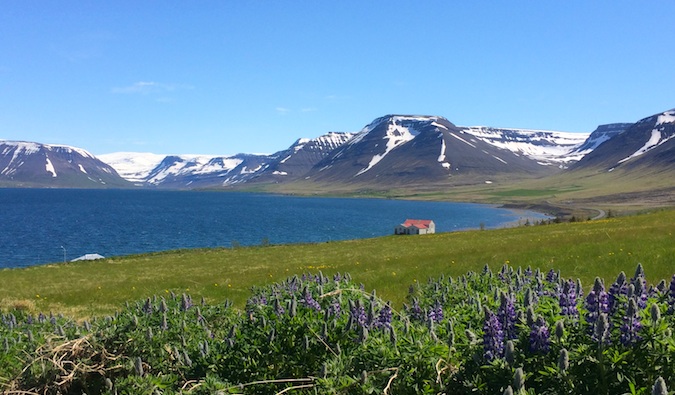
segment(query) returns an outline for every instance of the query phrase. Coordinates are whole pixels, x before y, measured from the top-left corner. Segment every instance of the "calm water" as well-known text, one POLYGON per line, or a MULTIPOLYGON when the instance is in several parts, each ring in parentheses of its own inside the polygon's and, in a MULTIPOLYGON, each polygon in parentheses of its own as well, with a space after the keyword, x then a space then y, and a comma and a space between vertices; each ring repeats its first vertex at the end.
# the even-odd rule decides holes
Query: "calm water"
POLYGON ((128 190, 5 189, 0 190, 0 268, 29 266, 72 259, 87 253, 98 253, 106 257, 185 248, 210 247, 230 247, 235 244, 254 245, 267 241, 273 244, 326 241, 374 237, 392 234, 395 226, 408 218, 433 219, 438 233, 477 227, 482 223, 487 227, 497 227, 526 218, 542 218, 541 214, 516 212, 477 204, 405 201, 372 199, 312 198, 240 193, 128 190))

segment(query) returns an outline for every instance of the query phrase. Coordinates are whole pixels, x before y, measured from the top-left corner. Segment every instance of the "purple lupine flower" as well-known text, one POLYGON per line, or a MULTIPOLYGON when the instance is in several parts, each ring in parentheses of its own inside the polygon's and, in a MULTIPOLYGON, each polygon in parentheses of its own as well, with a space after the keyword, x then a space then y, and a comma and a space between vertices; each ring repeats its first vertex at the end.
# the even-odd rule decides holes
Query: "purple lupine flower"
POLYGON ((525 271, 524 273, 526 277, 531 277, 533 274, 533 270, 532 272, 531 266, 528 265, 528 266, 525 271))
POLYGON ((628 303, 628 306, 626 310, 626 314, 623 318, 623 323, 620 328, 621 333, 620 338, 621 343, 625 346, 631 346, 642 339, 639 333, 642 326, 638 314, 638 304, 634 298, 631 298, 628 303))
POLYGON ((672 314, 675 313, 675 274, 673 274, 667 292, 668 299, 668 303, 669 307, 667 311, 668 314, 672 314))
POLYGON ((550 269, 547 273, 546 277, 546 281, 550 283, 557 281, 556 272, 552 269, 550 269))
POLYGON ((145 314, 150 314, 154 311, 153 310, 152 300, 149 298, 148 297, 144 304, 142 310, 145 314))
POLYGON ((280 301, 279 298, 275 298, 274 301, 274 310, 276 315, 279 316, 283 315, 285 311, 285 310, 280 301))
POLYGON ((376 320, 374 324, 375 328, 386 329, 390 329, 391 327, 392 315, 392 311, 389 303, 388 303, 380 309, 376 320))
POLYGON ((357 302, 351 306, 350 311, 350 315, 351 321, 361 327, 365 326, 367 322, 367 316, 364 308, 358 299, 357 302))
POLYGON ((597 343, 601 345, 610 343, 610 326, 609 319, 607 313, 600 313, 597 318, 593 327, 593 333, 592 337, 597 343))
POLYGON ((539 316, 536 320, 530 331, 529 342, 530 350, 534 353, 548 353, 550 346, 550 333, 545 321, 543 317, 539 316))
POLYGON ((434 304, 429 309, 427 315, 428 320, 431 322, 437 323, 442 321, 443 319, 443 309, 441 304, 437 299, 434 304))
POLYGON ((561 308, 561 313, 563 316, 578 317, 579 313, 577 306, 577 289, 575 284, 573 280, 569 279, 569 280, 563 283, 562 291, 560 292, 559 299, 559 305, 561 308))
POLYGON ((183 293, 182 295, 181 302, 181 309, 182 311, 186 311, 194 305, 190 296, 183 293))
POLYGON ((517 320, 514 301, 514 297, 504 292, 500 293, 500 304, 497 316, 506 339, 516 339, 517 337, 516 329, 515 325, 517 320))
POLYGON ((588 312, 586 318, 587 322, 593 327, 601 314, 607 314, 609 310, 608 294, 604 291, 604 285, 600 278, 596 277, 593 290, 591 290, 586 298, 586 308, 588 312))
POLYGON ((423 312, 419 304, 419 300, 417 298, 413 298, 412 306, 411 306, 410 310, 410 314, 413 319, 420 321, 422 321, 424 317, 423 312))
POLYGON ((340 273, 339 272, 333 275, 333 281, 339 283, 341 280, 342 282, 342 277, 340 273))
POLYGON ((487 307, 484 308, 485 314, 485 319, 483 329, 483 337, 484 357, 489 362, 502 357, 504 350, 504 334, 500 323, 496 315, 490 311, 487 307))
POLYGON ((626 280, 626 274, 622 271, 618 276, 614 283, 610 287, 608 294, 609 311, 613 313, 618 309, 619 298, 628 294, 628 284, 626 280))
POLYGON ((630 281, 635 288, 636 301, 639 309, 643 309, 646 308, 648 297, 648 289, 645 274, 641 264, 638 264, 634 277, 630 281))
POLYGON ((333 298, 333 299, 329 305, 327 311, 329 315, 331 315, 339 317, 341 314, 341 307, 339 298, 333 298))
POLYGON ((307 306, 309 308, 313 309, 317 311, 322 311, 321 307, 318 302, 314 299, 311 293, 307 287, 305 287, 303 291, 303 299, 301 302, 307 306))

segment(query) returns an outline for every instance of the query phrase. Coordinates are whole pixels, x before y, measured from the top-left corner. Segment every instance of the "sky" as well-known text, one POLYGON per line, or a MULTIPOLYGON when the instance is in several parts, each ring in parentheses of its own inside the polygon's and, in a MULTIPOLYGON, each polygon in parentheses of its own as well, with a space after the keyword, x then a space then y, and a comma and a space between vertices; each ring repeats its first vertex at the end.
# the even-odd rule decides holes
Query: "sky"
POLYGON ((286 148, 299 138, 315 138, 330 131, 355 132, 385 114, 442 115, 456 125, 507 127, 591 133, 599 124, 634 121, 675 107, 675 2, 668 0, 638 1, 413 1, 381 0, 300 1, 229 0, 209 1, 56 1, 4 0, 0 9, 0 139, 71 145, 85 149, 96 155, 124 151, 181 154, 231 155, 238 153, 272 153, 286 148))

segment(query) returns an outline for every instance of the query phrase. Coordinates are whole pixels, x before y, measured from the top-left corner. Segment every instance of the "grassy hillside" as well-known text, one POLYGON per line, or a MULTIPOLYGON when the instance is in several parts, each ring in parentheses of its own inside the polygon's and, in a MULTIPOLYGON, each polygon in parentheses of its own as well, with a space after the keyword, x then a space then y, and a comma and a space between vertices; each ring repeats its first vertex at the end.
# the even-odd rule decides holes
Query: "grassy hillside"
POLYGON ((670 278, 675 270, 675 210, 664 210, 646 214, 585 222, 494 230, 458 232, 423 236, 392 236, 372 239, 314 244, 265 246, 230 249, 185 250, 114 258, 99 261, 49 265, 0 271, 0 307, 16 306, 33 311, 52 311, 82 317, 107 313, 121 309, 125 301, 136 300, 155 294, 187 291, 196 298, 203 297, 210 301, 231 300, 242 307, 253 286, 279 281, 293 274, 322 271, 326 275, 338 272, 349 272, 357 283, 364 283, 367 289, 377 289, 378 295, 399 305, 404 300, 409 285, 445 274, 456 276, 472 271, 479 271, 486 263, 496 270, 505 263, 515 266, 560 270, 563 277, 580 278, 585 286, 590 285, 596 275, 610 281, 621 270, 631 274, 638 262, 643 264, 650 282, 670 278))

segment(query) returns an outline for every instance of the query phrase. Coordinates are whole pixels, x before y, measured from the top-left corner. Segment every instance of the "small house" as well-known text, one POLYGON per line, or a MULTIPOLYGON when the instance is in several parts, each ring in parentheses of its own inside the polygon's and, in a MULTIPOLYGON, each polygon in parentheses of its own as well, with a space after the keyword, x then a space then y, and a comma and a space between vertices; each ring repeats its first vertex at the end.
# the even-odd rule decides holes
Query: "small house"
POLYGON ((435 233, 435 223, 431 220, 425 220, 407 219, 405 222, 397 226, 394 231, 394 234, 399 235, 426 234, 430 234, 435 233))

